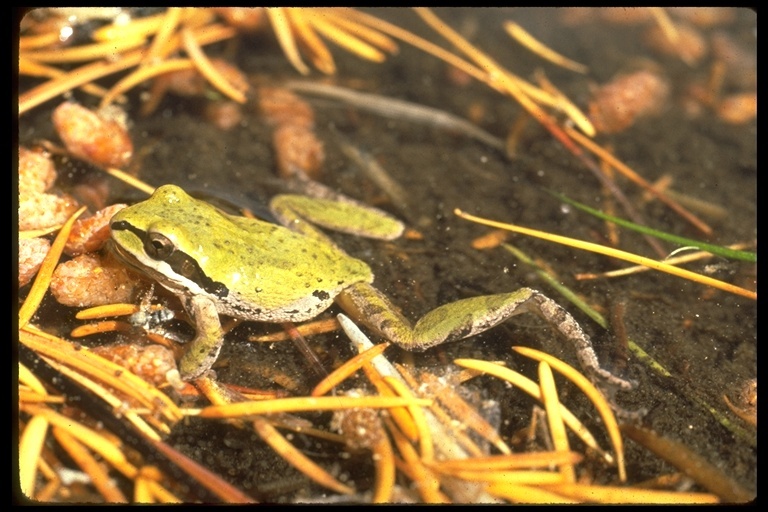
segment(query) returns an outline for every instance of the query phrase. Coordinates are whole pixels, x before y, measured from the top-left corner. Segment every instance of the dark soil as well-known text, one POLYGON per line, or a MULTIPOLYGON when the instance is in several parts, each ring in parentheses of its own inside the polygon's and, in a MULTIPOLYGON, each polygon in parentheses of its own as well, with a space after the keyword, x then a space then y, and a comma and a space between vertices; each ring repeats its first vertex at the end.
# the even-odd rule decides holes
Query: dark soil
MULTIPOLYGON (((321 181, 343 193, 393 212, 422 234, 424 239, 385 243, 334 236, 347 251, 371 264, 379 286, 412 320, 436 306, 461 298, 533 286, 559 302, 575 315, 594 340, 603 361, 618 366, 616 341, 542 282, 533 271, 502 248, 477 252, 469 243, 490 230, 454 216, 455 208, 488 218, 600 243, 605 242, 605 223, 564 205, 546 192, 548 188, 596 208, 605 208, 605 196, 593 174, 537 123, 528 121, 513 159, 462 134, 405 120, 388 119, 330 100, 305 96, 315 108, 317 135, 324 141, 327 155, 321 181), (340 139, 371 154, 408 193, 407 209, 397 209, 339 149, 340 139)), ((727 209, 723 219, 702 218, 714 227, 711 242, 724 245, 756 239, 756 123, 728 125, 706 107, 695 117, 681 105, 689 84, 707 77, 711 58, 695 66, 651 52, 642 42, 644 27, 611 24, 595 16, 577 25, 564 25, 560 9, 447 9, 436 13, 509 69, 528 80, 539 67, 556 86, 581 107, 585 107, 591 87, 649 60, 672 82, 669 106, 659 116, 643 119, 622 133, 595 138, 650 182, 669 174, 676 190, 727 209), (500 24, 512 18, 549 46, 590 67, 586 76, 564 71, 537 59, 506 36, 500 24)), ((562 282, 606 314, 621 302, 628 337, 673 375, 664 378, 631 355, 625 371, 640 383, 635 391, 618 395, 619 404, 629 410, 648 409, 642 424, 690 448, 750 491, 756 492, 756 429, 737 418, 724 403, 723 394, 733 399, 742 383, 756 377, 756 301, 652 271, 609 280, 577 281, 573 274, 605 271, 625 266, 610 259, 515 234, 509 242, 554 269, 562 282), (723 425, 704 403, 736 426, 723 425)), ((248 106, 243 125, 225 133, 205 121, 200 111, 204 101, 168 98, 150 119, 132 118, 141 178, 154 185, 170 182, 241 205, 257 205, 277 190, 270 126, 248 106)), ((522 112, 517 103, 476 82, 460 85, 450 79, 448 66, 403 44, 398 54, 382 64, 370 64, 333 47, 339 70, 334 82, 354 89, 415 102, 466 118, 480 110, 479 126, 503 140, 522 112)), ((265 448, 255 434, 221 424, 193 422, 174 431, 170 442, 260 500, 277 501, 323 495, 265 448)), ((523 315, 469 341, 440 347, 414 359, 438 373, 456 356, 504 361, 535 376, 535 366, 509 351, 515 344, 540 348, 576 365, 574 354, 538 319, 523 315)), ((272 381, 251 368, 261 365, 278 368, 295 380, 296 392, 307 392, 317 380, 292 345, 257 346, 235 341, 240 337, 277 328, 247 323, 229 335, 216 372, 222 381, 257 387, 276 387, 272 381)), ((234 61, 258 83, 278 84, 297 78, 269 31, 261 36, 241 39, 234 61)), ((472 382, 483 398, 498 400, 505 436, 527 426, 532 401, 488 378, 472 382)), ((651 227, 693 238, 703 237, 686 222, 658 202, 643 203, 641 190, 620 177, 617 182, 651 227)), ((689 269, 753 289, 756 285, 756 265, 716 259, 686 265, 689 269)), ((317 460, 361 485, 369 468, 359 466, 366 457, 337 461, 333 456, 338 449, 297 436, 296 442, 317 460)), ((628 440, 629 481, 634 484, 675 470, 645 449, 628 440)), ((732 23, 716 28, 755 52, 756 15, 741 9, 732 23)), ((55 138, 45 121, 56 100, 21 119, 20 142, 55 138)), ((352 355, 342 334, 309 340, 329 369, 352 355)), ((386 9, 374 13, 437 41, 412 12, 386 9)), ((600 422, 577 391, 562 383, 575 413, 599 432, 600 422)), ((658 258, 641 236, 622 230, 621 249, 658 258)), ((597 481, 610 482, 616 473, 608 468, 595 468, 597 481)), ((140 195, 115 189, 115 200, 138 200, 140 195)), ((403 352, 390 348, 389 357, 400 358, 403 352)), ((206 49, 211 54, 224 50, 223 46, 206 49)), ((716 29, 701 29, 708 38, 716 29)), ((309 418, 322 424, 327 416, 309 418)))

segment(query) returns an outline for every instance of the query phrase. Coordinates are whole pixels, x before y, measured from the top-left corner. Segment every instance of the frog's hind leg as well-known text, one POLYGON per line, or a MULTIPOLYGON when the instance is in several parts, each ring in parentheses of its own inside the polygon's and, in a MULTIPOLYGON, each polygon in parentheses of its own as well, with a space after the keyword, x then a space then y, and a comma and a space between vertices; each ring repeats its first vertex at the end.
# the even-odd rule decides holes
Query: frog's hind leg
POLYGON ((623 389, 630 389, 634 385, 600 367, 590 339, 573 317, 555 302, 536 290, 525 288, 509 293, 482 296, 464 299, 438 307, 426 314, 413 326, 391 303, 383 294, 367 283, 359 283, 348 288, 337 298, 337 302, 351 315, 402 348, 412 351, 423 351, 443 343, 462 339, 482 332, 515 315, 528 312, 535 313, 543 318, 574 346, 581 366, 593 382, 601 382, 623 389))

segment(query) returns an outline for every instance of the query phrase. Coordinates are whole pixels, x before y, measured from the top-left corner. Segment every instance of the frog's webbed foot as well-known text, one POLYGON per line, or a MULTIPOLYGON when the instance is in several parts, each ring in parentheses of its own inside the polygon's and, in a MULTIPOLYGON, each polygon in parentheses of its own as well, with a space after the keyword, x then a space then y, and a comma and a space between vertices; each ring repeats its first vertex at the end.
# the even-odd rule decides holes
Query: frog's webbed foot
POLYGON ((512 316, 531 311, 542 317, 573 345, 582 368, 590 379, 601 388, 633 389, 634 384, 613 374, 600 366, 590 339, 573 317, 555 302, 536 290, 523 288, 511 293, 482 296, 465 299, 441 306, 424 315, 413 327, 394 307, 383 294, 368 284, 358 284, 349 288, 337 299, 342 307, 356 318, 404 349, 414 351, 423 351, 446 342, 463 339, 489 329, 512 316))

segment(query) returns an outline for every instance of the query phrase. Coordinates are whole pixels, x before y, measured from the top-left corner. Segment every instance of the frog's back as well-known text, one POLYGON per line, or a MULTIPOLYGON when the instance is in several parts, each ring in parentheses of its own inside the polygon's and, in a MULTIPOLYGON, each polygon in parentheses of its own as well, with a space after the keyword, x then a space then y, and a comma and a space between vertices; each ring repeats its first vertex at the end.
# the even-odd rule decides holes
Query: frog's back
POLYGON ((189 240, 194 240, 196 232, 204 233, 208 243, 215 250, 205 251, 202 244, 190 244, 198 247, 200 253, 193 256, 198 262, 205 258, 209 279, 225 284, 228 296, 220 300, 219 312, 237 317, 263 321, 302 321, 313 317, 328 307, 339 292, 356 282, 371 282, 373 275, 367 264, 322 241, 296 233, 282 226, 256 220, 230 216, 216 210, 214 215, 210 212, 190 224, 189 240), (220 216, 215 222, 205 225, 212 215, 220 216))

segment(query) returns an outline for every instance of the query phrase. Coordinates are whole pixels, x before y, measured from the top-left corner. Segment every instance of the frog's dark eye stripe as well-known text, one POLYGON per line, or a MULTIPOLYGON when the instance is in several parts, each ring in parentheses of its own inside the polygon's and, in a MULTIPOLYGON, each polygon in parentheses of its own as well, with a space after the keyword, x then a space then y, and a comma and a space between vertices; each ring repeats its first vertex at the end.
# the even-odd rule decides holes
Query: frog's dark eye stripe
POLYGON ((223 299, 228 296, 229 290, 223 283, 215 281, 208 277, 199 266, 196 260, 174 246, 172 241, 160 233, 153 233, 142 230, 125 221, 118 221, 111 224, 111 230, 116 231, 128 231, 134 234, 138 239, 143 241, 144 251, 149 257, 158 261, 165 261, 176 274, 195 283, 208 293, 223 299))

